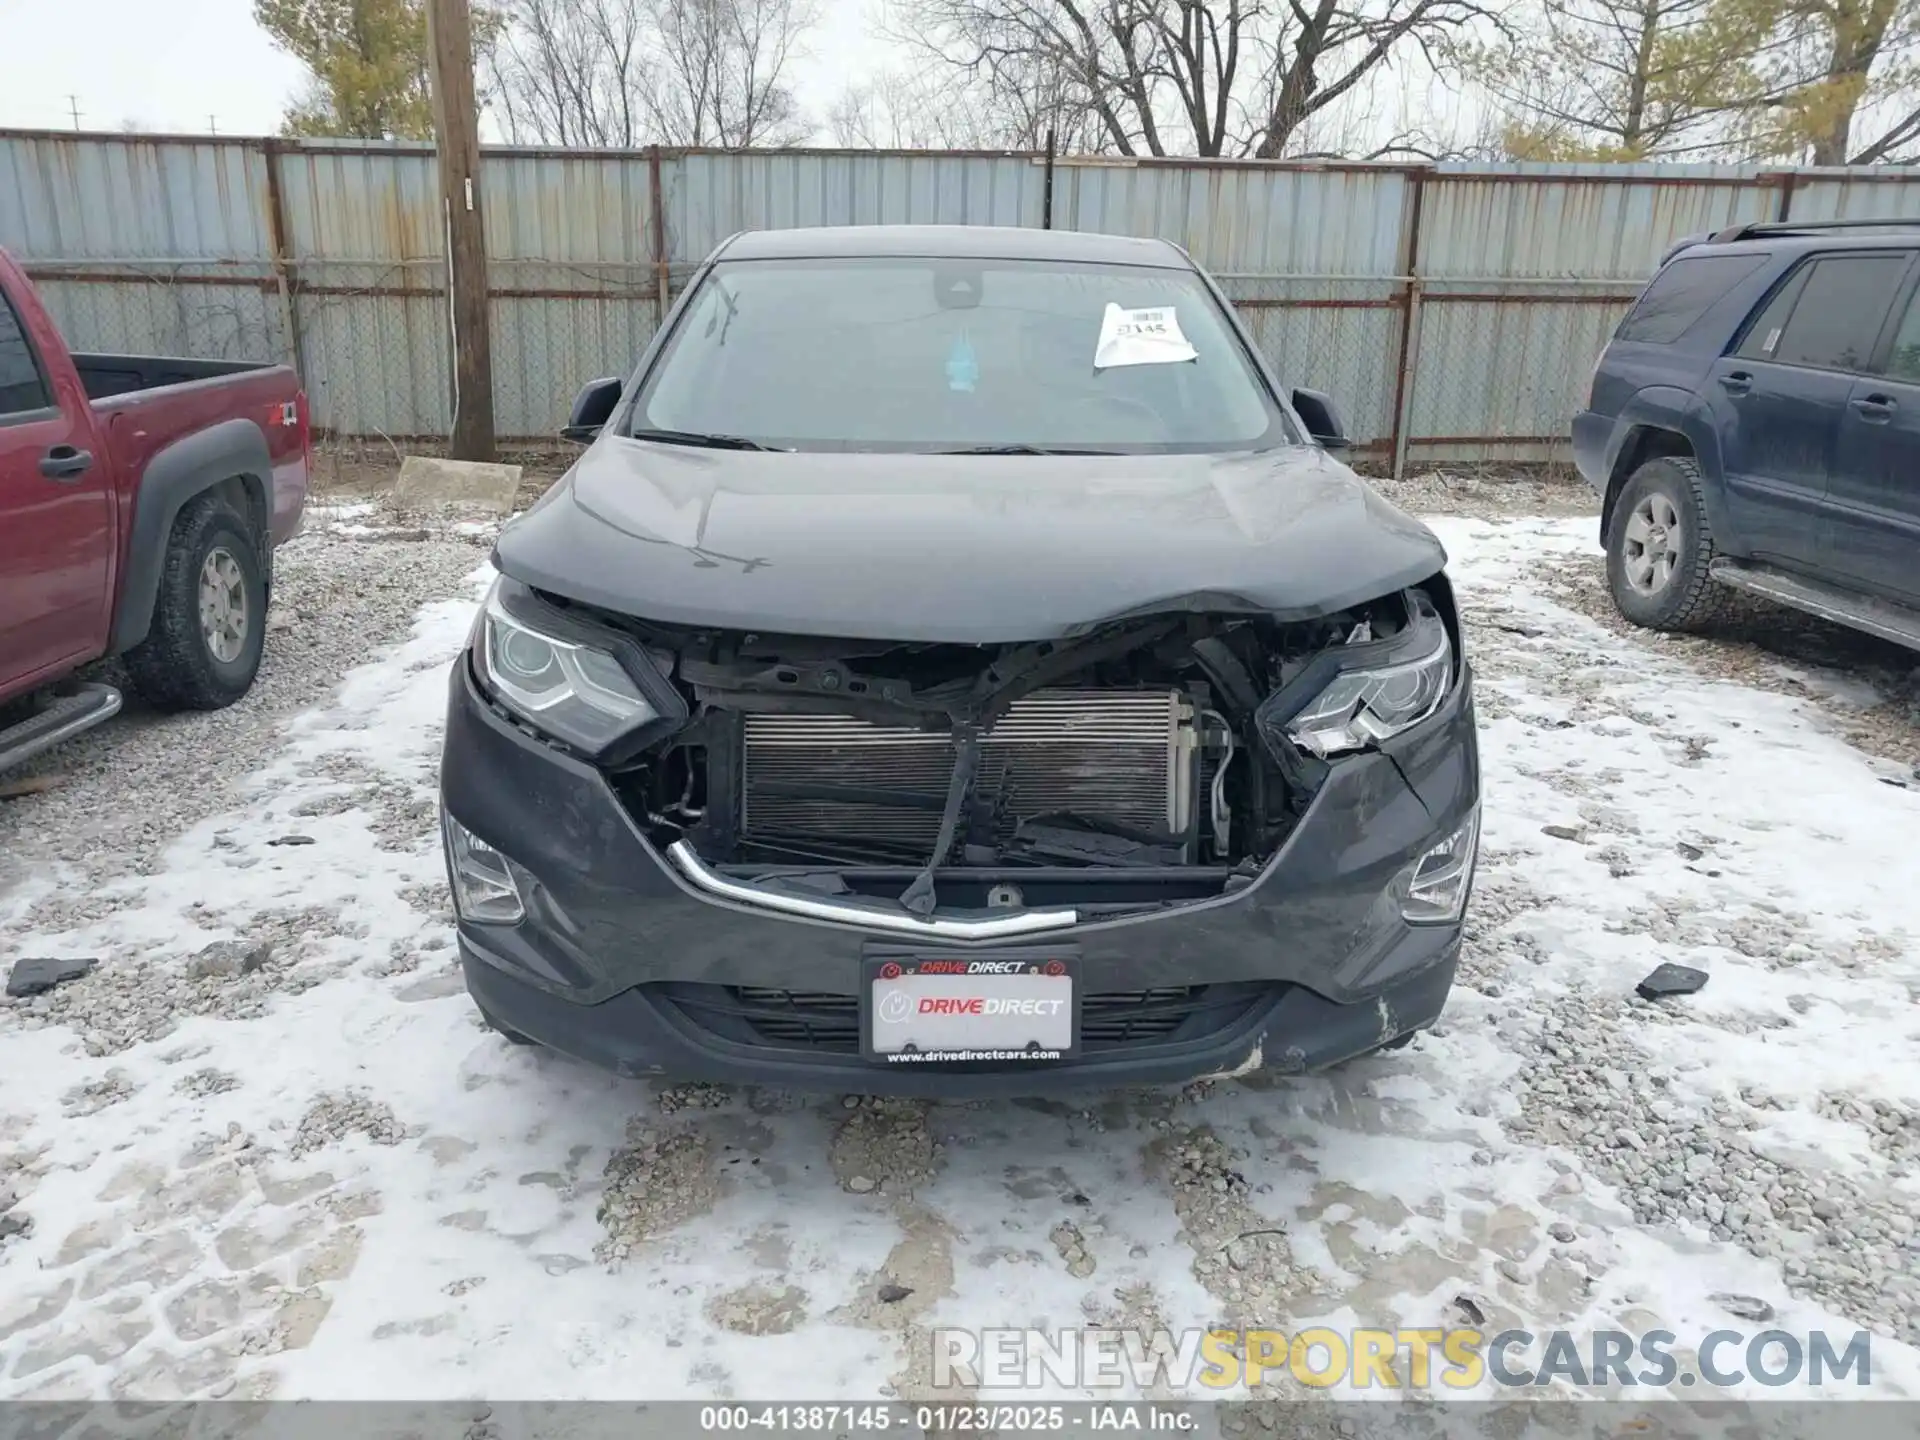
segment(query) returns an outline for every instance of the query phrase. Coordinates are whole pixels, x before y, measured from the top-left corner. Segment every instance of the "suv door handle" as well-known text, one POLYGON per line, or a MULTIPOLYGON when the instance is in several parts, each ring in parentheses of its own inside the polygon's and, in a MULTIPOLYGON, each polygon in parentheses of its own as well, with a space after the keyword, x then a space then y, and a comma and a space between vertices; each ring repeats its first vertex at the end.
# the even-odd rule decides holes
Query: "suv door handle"
POLYGON ((1867 423, 1884 424, 1889 422, 1897 405, 1893 397, 1882 394, 1872 394, 1852 400, 1850 405, 1867 423))
POLYGON ((76 479, 88 470, 93 464, 93 456, 89 451, 81 450, 69 445, 57 445, 48 450, 39 462, 40 472, 49 479, 66 482, 76 479))
POLYGON ((1728 393, 1735 396, 1744 395, 1750 392, 1753 378, 1749 372, 1736 371, 1720 376, 1718 381, 1728 393))

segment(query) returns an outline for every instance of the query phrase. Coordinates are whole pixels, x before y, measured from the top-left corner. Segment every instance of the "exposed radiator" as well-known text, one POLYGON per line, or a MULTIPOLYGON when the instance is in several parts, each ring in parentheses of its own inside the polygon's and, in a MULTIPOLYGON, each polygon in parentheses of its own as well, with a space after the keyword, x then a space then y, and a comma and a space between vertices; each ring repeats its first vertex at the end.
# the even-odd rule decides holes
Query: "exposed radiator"
MULTIPOLYGON (((975 794, 995 797, 1004 840, 1018 817, 1063 811, 1106 819, 1139 830, 1185 834, 1192 819, 1199 761, 1191 705, 1178 691, 1042 690, 1018 701, 984 738, 975 794)), ((755 714, 745 720, 741 822, 744 833, 802 835, 925 851, 935 842, 955 755, 946 734, 879 726, 852 717, 755 714), (919 803, 878 803, 858 797, 822 798, 792 794, 793 787, 904 791, 919 803)))

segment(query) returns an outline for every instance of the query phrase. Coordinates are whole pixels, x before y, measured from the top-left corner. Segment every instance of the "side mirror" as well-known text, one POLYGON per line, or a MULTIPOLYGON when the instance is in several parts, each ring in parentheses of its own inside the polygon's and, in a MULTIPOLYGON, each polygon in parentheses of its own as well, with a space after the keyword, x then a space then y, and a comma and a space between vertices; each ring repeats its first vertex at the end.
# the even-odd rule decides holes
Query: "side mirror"
POLYGON ((1346 450, 1352 447, 1337 409, 1330 397, 1319 391, 1303 388, 1295 388, 1291 396, 1293 408, 1305 424, 1311 437, 1324 448, 1331 450, 1346 450))
POLYGON ((611 416, 621 396, 623 381, 617 377, 592 380, 579 391, 573 403, 568 422, 560 432, 563 438, 581 444, 591 443, 611 416))

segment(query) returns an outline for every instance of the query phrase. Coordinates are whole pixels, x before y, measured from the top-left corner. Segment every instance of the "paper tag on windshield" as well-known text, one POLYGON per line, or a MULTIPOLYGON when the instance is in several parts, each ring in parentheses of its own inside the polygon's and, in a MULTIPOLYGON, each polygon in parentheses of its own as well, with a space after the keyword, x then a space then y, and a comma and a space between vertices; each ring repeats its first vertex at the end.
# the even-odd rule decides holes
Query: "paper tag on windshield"
POLYGON ((1148 364, 1171 364, 1197 360, 1197 354, 1180 329, 1175 306, 1127 309, 1108 302, 1104 314, 1094 360, 1095 369, 1148 364))

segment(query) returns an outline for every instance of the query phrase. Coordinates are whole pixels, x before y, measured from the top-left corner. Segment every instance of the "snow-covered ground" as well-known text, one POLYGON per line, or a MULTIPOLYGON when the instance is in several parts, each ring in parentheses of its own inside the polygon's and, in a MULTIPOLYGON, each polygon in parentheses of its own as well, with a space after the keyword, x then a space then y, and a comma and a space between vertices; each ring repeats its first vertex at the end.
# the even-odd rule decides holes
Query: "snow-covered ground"
MULTIPOLYGON (((1817 705, 1706 677, 1648 637, 1623 639, 1548 599, 1539 568, 1591 547, 1592 520, 1437 520, 1467 609, 1479 686, 1486 796, 1482 870, 1460 982, 1442 1025, 1407 1048, 1312 1080, 1250 1080, 1054 1103, 918 1104, 622 1082, 484 1031, 460 987, 432 815, 444 681, 485 581, 478 571, 418 612, 410 638, 347 673, 329 700, 290 723, 228 809, 168 836, 135 871, 114 875, 46 850, 33 796, 1 808, 0 964, 24 955, 103 957, 90 977, 0 1012, 0 1178, 12 1191, 0 1242, 0 1397, 837 1398, 928 1395, 933 1329, 1017 1325, 1445 1326, 1674 1332, 1681 1355, 1713 1329, 1874 1332, 1870 1395, 1920 1395, 1920 782, 1845 745, 1817 705), (1663 959, 1709 971, 1702 993, 1651 1005, 1631 991, 1663 959)), ((72 780, 60 804, 136 815, 148 800, 103 767, 72 780)))

